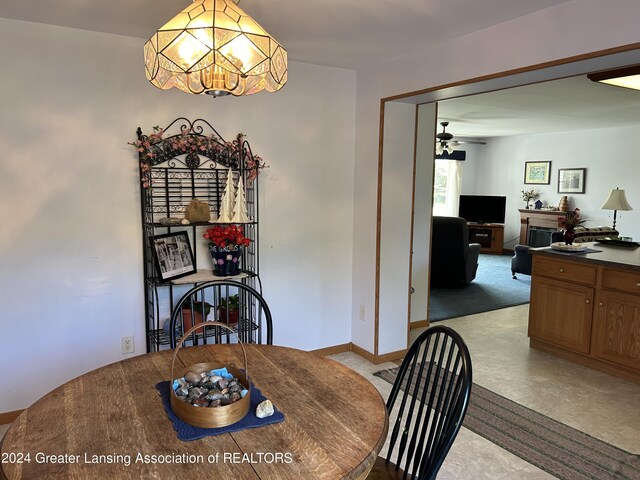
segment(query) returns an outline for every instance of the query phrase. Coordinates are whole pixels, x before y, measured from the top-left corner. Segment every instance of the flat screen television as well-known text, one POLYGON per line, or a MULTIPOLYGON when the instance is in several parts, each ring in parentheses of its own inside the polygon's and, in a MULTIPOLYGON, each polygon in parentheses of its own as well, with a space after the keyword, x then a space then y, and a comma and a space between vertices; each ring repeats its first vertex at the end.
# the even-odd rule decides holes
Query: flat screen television
POLYGON ((460 195, 459 202, 459 217, 463 218, 470 223, 493 223, 502 224, 505 222, 506 200, 506 196, 472 195, 460 195))

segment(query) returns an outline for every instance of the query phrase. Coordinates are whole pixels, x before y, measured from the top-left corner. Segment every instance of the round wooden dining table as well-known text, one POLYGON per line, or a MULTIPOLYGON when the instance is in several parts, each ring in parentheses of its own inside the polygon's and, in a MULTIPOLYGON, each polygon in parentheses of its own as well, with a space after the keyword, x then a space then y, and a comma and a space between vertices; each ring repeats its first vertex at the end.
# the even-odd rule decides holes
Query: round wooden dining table
MULTIPOLYGON (((155 386, 171 376, 172 349, 138 356, 94 370, 68 382, 47 394, 21 413, 7 432, 1 446, 2 459, 0 475, 10 479, 135 479, 146 478, 190 480, 204 478, 240 479, 365 479, 386 439, 388 420, 385 404, 375 387, 358 373, 333 360, 295 349, 268 345, 245 345, 250 379, 286 418, 283 422, 186 442, 179 440, 155 386)), ((221 365, 243 366, 242 352, 237 344, 219 344, 183 348, 178 351, 176 369, 202 362, 215 362, 221 365)))

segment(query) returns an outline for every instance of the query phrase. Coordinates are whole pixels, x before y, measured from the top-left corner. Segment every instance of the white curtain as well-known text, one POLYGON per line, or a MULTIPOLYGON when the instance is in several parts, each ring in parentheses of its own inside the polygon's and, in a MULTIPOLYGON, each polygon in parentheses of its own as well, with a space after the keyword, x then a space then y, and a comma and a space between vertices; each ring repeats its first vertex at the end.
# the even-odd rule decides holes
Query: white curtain
POLYGON ((433 214, 439 216, 458 216, 459 198, 461 185, 462 171, 462 162, 454 160, 435 160, 434 200, 433 207, 433 214))

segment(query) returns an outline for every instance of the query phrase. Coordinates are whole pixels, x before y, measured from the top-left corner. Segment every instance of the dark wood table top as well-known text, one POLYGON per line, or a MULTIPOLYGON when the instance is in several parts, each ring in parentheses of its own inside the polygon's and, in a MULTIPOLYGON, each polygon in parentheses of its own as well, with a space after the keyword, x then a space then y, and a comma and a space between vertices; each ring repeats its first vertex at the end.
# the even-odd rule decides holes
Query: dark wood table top
POLYGON ((634 248, 606 244, 597 242, 587 242, 574 245, 583 245, 589 248, 598 251, 589 253, 569 253, 559 252, 549 247, 530 249, 532 254, 551 257, 557 259, 562 259, 601 266, 631 270, 640 271, 640 247, 634 248))
MULTIPOLYGON (((338 362, 296 349, 263 345, 246 345, 249 374, 253 382, 285 415, 284 422, 253 429, 219 435, 188 442, 179 441, 155 387, 156 383, 169 379, 173 351, 164 351, 138 356, 91 371, 53 390, 24 411, 11 426, 3 441, 1 471, 8 479, 85 478, 111 479, 130 478, 189 479, 196 478, 271 479, 347 479, 364 478, 374 462, 386 438, 388 421, 385 404, 375 387, 363 377, 338 362), (161 463, 170 458, 174 463, 161 463)), ((242 352, 238 345, 211 345, 180 349, 175 368, 202 362, 217 362, 222 365, 243 366, 242 352)))

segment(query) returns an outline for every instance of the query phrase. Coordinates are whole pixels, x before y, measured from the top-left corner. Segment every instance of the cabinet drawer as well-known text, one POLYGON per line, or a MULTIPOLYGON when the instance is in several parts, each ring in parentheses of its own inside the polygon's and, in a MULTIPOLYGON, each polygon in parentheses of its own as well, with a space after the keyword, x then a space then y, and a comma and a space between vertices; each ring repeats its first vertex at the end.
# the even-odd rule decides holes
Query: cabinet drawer
POLYGON ((612 289, 640 295, 640 272, 616 270, 608 268, 604 268, 603 271, 602 284, 603 288, 612 289))
POLYGON ((583 264, 575 262, 553 259, 534 255, 533 270, 533 275, 540 275, 566 281, 590 285, 595 285, 596 279, 596 272, 597 270, 595 266, 583 264))

